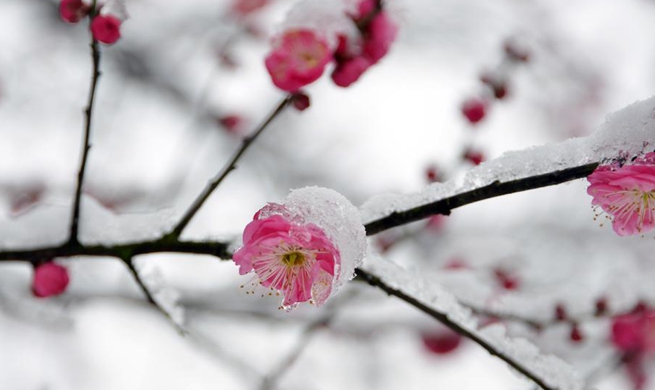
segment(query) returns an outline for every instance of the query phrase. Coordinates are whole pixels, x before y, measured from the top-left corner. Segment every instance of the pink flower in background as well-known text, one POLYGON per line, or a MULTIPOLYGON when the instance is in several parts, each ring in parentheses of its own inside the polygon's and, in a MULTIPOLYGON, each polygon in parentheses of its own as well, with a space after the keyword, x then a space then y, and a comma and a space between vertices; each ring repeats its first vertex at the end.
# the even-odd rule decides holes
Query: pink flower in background
POLYGON ((611 341, 615 348, 623 353, 625 366, 629 377, 633 384, 635 389, 639 390, 644 389, 648 379, 648 376, 644 366, 646 357, 655 351, 655 310, 644 307, 638 307, 631 313, 618 316, 613 319, 611 334, 611 341))
POLYGON ((121 20, 114 16, 110 15, 99 15, 92 19, 90 28, 94 38, 99 41, 106 44, 114 44, 121 36, 120 32, 121 20))
POLYGON ((232 11, 240 15, 246 15, 251 13, 261 8, 262 8, 268 4, 269 0, 235 0, 232 5, 232 11))
POLYGON ((632 163, 621 166, 616 164, 599 166, 588 178, 590 184, 586 192, 593 197, 592 205, 601 207, 604 212, 611 216, 613 230, 620 236, 639 234, 652 230, 655 226, 655 153, 649 153, 644 156, 636 159, 632 163))
POLYGON ((33 294, 37 297, 48 297, 62 294, 66 289, 69 283, 69 276, 66 268, 51 261, 37 266, 34 271, 32 287, 33 294))
POLYGON ((319 36, 314 30, 306 29, 297 29, 287 31, 280 37, 275 47, 265 60, 266 67, 272 78, 273 83, 280 89, 291 92, 295 92, 304 86, 317 80, 322 74, 326 66, 332 59, 332 54, 325 39, 319 36))
POLYGON ((423 333, 421 336, 423 344, 427 351, 437 355, 445 355, 455 351, 460 345, 462 341, 462 336, 454 331, 446 328, 435 331, 423 333))
POLYGON ((239 273, 243 275, 254 271, 257 279, 256 283, 268 288, 280 291, 284 296, 283 305, 288 307, 301 302, 310 301, 317 306, 322 305, 331 294, 333 282, 340 266, 340 253, 321 228, 311 223, 299 224, 282 215, 277 215, 261 218, 263 210, 274 207, 283 209, 284 206, 271 204, 256 214, 253 221, 246 226, 243 235, 243 246, 233 254, 233 260, 240 268, 239 273))
POLYGON ((336 66, 331 76, 336 85, 346 88, 359 79, 364 72, 383 58, 388 52, 398 33, 398 26, 383 9, 376 9, 376 2, 371 0, 364 0, 359 3, 358 14, 350 16, 358 26, 360 33, 359 39, 348 39, 345 35, 338 36, 339 44, 335 52, 335 58, 336 66))
POLYGON ((384 57, 388 52, 392 44, 396 39, 398 31, 398 26, 392 21, 387 13, 381 10, 371 21, 367 28, 363 43, 363 55, 373 63, 376 63, 384 57))
POLYGON ((59 9, 60 17, 65 21, 71 23, 75 23, 79 22, 82 18, 89 14, 91 8, 80 0, 63 0, 60 2, 59 9))
POLYGON ((470 98, 463 103, 461 107, 461 112, 465 117, 471 124, 475 124, 481 121, 486 115, 487 108, 487 104, 484 100, 477 98, 470 98))
POLYGON ((619 350, 625 353, 639 353, 639 354, 655 352, 655 309, 644 308, 640 310, 638 309, 631 313, 618 316, 613 319, 611 340, 614 346, 619 350))

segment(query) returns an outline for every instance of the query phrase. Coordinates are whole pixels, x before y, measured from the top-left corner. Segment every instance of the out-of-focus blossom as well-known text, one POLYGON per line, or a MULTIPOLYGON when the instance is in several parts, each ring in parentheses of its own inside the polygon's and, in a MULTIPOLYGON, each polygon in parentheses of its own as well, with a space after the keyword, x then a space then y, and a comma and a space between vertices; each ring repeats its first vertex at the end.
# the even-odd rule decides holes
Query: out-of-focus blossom
POLYGON ((478 165, 485 161, 485 158, 482 152, 472 149, 468 148, 465 152, 463 156, 463 158, 467 161, 468 161, 474 165, 478 165))
POLYGON ((475 124, 481 121, 485 117, 487 108, 487 103, 485 100, 477 98, 470 98, 463 103, 461 107, 461 111, 464 116, 471 124, 475 124))
POLYGON ((65 291, 69 283, 68 269, 51 261, 36 266, 33 276, 32 289, 34 296, 42 298, 59 295, 65 291))
POLYGON ((121 24, 121 20, 114 16, 110 15, 99 15, 94 17, 91 23, 91 31, 94 38, 100 42, 107 44, 114 44, 121 36, 120 30, 121 24))
POLYGON ((278 40, 273 50, 267 57, 265 61, 266 67, 272 78, 273 83, 279 88, 286 91, 294 92, 318 79, 322 74, 326 66, 332 58, 332 54, 325 39, 320 36, 316 31, 308 29, 296 29, 286 31, 278 40))
POLYGON ((431 353, 438 355, 445 355, 453 352, 461 345, 462 337, 461 335, 449 329, 443 329, 436 331, 423 333, 421 337, 424 347, 431 353))
POLYGON ((61 18, 65 21, 71 23, 76 23, 89 14, 91 7, 83 2, 82 0, 62 0, 59 5, 59 13, 61 18))
POLYGON ((611 217, 613 230, 620 236, 639 234, 652 230, 655 226, 655 153, 651 152, 642 157, 635 159, 632 163, 623 165, 613 164, 600 166, 587 178, 590 184, 587 190, 588 194, 593 197, 592 204, 600 208, 611 217))
POLYGON ((234 0, 231 7, 232 11, 238 15, 247 15, 262 8, 268 4, 270 0, 234 0))

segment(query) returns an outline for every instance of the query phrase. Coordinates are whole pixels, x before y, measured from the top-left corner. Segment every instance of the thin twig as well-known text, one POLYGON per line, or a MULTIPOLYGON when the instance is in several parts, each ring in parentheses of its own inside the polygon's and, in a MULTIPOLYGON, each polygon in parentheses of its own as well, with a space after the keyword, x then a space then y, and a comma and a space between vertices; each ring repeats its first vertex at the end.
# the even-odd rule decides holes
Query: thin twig
POLYGON ((599 163, 591 163, 585 165, 568 168, 543 174, 505 182, 495 181, 491 184, 445 198, 423 205, 406 210, 393 212, 386 216, 370 222, 365 225, 367 235, 373 235, 388 229, 420 220, 436 214, 450 215, 451 210, 459 207, 483 200, 504 195, 563 183, 588 176, 594 171, 599 163))
POLYGON ((156 301, 149 289, 143 281, 134 264, 133 258, 129 257, 122 259, 123 261, 130 271, 141 290, 147 298, 148 302, 152 305, 164 315, 172 323, 175 328, 181 335, 185 335, 188 332, 181 326, 183 325, 177 323, 170 313, 156 301))
POLYGON ((208 183, 186 212, 174 229, 167 236, 173 238, 178 238, 191 220, 214 191, 229 174, 232 171, 236 168, 236 164, 240 158, 253 142, 269 125, 289 104, 292 98, 291 96, 287 96, 280 102, 276 108, 259 127, 253 134, 243 139, 241 146, 214 179, 208 183))
POLYGON ((359 268, 356 271, 358 276, 362 277, 371 285, 379 288, 388 294, 396 297, 417 308, 440 322, 461 335, 468 338, 476 343, 486 350, 492 355, 496 356, 539 386, 545 390, 556 390, 556 388, 548 385, 544 380, 511 357, 498 350, 487 342, 474 333, 462 327, 458 324, 450 320, 446 314, 438 311, 424 304, 417 299, 403 292, 384 283, 379 277, 359 268))
MULTIPOLYGON (((78 237, 81 199, 82 190, 85 172, 88 158, 88 154, 91 147, 90 142, 90 137, 92 121, 92 116, 98 82, 100 77, 100 51, 98 42, 91 33, 91 52, 93 66, 91 84, 89 93, 87 106, 85 110, 85 116, 84 139, 80 166, 77 177, 77 181, 73 208, 70 227, 69 242, 74 243, 79 242, 78 237)), ((93 13, 95 13, 95 0, 93 3, 93 13)))

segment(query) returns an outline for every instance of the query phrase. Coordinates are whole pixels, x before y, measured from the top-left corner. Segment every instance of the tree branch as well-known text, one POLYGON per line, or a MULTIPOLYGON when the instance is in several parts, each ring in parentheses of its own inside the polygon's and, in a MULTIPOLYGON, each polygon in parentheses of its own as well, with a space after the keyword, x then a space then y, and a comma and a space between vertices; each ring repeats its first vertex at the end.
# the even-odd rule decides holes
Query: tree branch
POLYGON ((370 222, 365 225, 367 235, 373 235, 388 229, 420 220, 436 214, 449 215, 453 209, 479 201, 504 195, 563 183, 585 177, 592 173, 599 163, 592 163, 535 176, 504 182, 496 181, 486 186, 458 194, 403 211, 396 211, 384 217, 370 222))
POLYGON ((214 191, 229 174, 232 171, 236 168, 236 164, 240 158, 249 147, 269 125, 291 102, 292 96, 290 95, 282 100, 275 109, 259 127, 253 134, 243 139, 241 147, 237 150, 228 162, 212 181, 208 183, 183 216, 178 224, 167 236, 173 238, 178 238, 191 220, 214 191))
POLYGON ((155 239, 157 240, 143 241, 134 243, 111 245, 82 245, 78 243, 67 243, 63 245, 43 248, 19 249, 0 252, 0 261, 25 261, 33 263, 43 260, 58 257, 76 257, 80 256, 95 257, 114 257, 122 259, 144 254, 157 253, 177 253, 209 255, 224 259, 231 259, 232 254, 228 250, 228 243, 208 241, 203 242, 183 241, 166 239, 155 239))
POLYGON ((187 334, 187 331, 181 326, 183 325, 177 323, 168 311, 157 302, 154 298, 149 289, 143 281, 134 264, 133 258, 129 257, 120 259, 123 261, 130 271, 141 290, 147 298, 148 302, 152 305, 164 315, 173 325, 178 332, 182 335, 187 334))
POLYGON ((529 370, 520 363, 495 348, 477 335, 462 327, 458 324, 450 320, 446 314, 435 310, 419 301, 419 300, 401 291, 386 284, 377 276, 358 268, 356 271, 357 275, 363 278, 372 286, 379 288, 388 294, 396 297, 417 308, 463 336, 468 338, 478 344, 492 355, 496 356, 539 386, 545 390, 557 390, 553 387, 548 385, 534 373, 529 370))
MULTIPOLYGON (((91 33, 91 39, 92 71, 91 87, 89 93, 87 106, 85 110, 85 118, 84 137, 81 161, 77 177, 77 182, 71 220, 69 239, 70 243, 78 243, 79 221, 82 189, 89 151, 91 147, 90 142, 90 138, 93 110, 98 82, 100 77, 100 51, 98 42, 91 33)), ((94 0, 92 7, 92 14, 89 20, 91 21, 96 8, 96 1, 94 0)))

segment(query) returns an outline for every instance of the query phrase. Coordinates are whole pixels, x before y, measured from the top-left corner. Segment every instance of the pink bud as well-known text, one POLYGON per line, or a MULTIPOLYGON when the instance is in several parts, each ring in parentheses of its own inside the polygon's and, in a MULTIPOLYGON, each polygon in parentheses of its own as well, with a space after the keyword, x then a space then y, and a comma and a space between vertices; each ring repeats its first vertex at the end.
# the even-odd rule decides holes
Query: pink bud
POLYGON ((456 350, 460 346, 462 339, 461 335, 449 329, 445 329, 435 333, 428 333, 421 335, 424 347, 430 352, 437 355, 443 355, 448 354, 456 350))
POLYGON ((69 283, 69 276, 66 268, 51 261, 36 266, 34 271, 32 288, 33 294, 37 297, 43 297, 43 298, 62 294, 66 289, 69 283))
POLYGON ((596 302, 595 307, 596 305, 596 310, 595 315, 597 316, 601 316, 607 312, 608 305, 607 298, 603 297, 600 297, 596 302))
POLYGON ((467 149, 464 154, 463 158, 468 161, 475 165, 479 165, 480 164, 485 160, 484 156, 481 152, 470 149, 467 149))
POLYGON ((231 133, 238 133, 243 126, 243 118, 237 115, 225 115, 227 116, 219 117, 218 121, 227 131, 231 133))
POLYGON ((428 182, 431 183, 437 182, 441 181, 441 175, 438 170, 436 166, 432 165, 426 169, 426 173, 425 174, 428 182))
POLYGON ((60 17, 65 21, 71 23, 75 23, 79 22, 82 18, 88 15, 90 11, 90 7, 82 2, 82 0, 63 0, 60 2, 59 9, 60 17))
POLYGON ((583 334, 577 325, 574 325, 571 330, 570 335, 570 340, 574 342, 575 343, 579 343, 583 341, 584 340, 584 336, 583 334))
POLYGON ((461 107, 461 112, 471 124, 475 124, 482 120, 485 116, 486 112, 486 105, 487 105, 485 101, 477 98, 471 98, 466 100, 461 107))
POLYGON ((292 96, 292 103, 294 107, 295 108, 299 111, 303 111, 308 108, 309 108, 311 103, 310 98, 306 93, 300 91, 295 93, 292 96))
POLYGON ((235 0, 232 5, 232 11, 235 13, 243 16, 251 13, 267 5, 268 0, 235 0))
POLYGON ((497 281, 501 285, 503 289, 508 290, 517 290, 520 286, 520 282, 517 276, 510 274, 509 272, 502 269, 497 269, 493 271, 497 281))
POLYGON ((529 62, 529 55, 528 50, 518 45, 514 42, 509 41, 505 43, 504 48, 507 57, 511 60, 517 62, 529 62))
POLYGON ((565 308, 563 304, 557 304, 556 308, 555 309, 555 317, 557 321, 564 321, 568 318, 567 313, 565 308))
POLYGON ((91 24, 91 29, 94 39, 106 44, 114 44, 120 37, 120 31, 121 21, 117 18, 111 15, 98 15, 93 20, 91 24))
POLYGON ((444 267, 445 270, 453 271, 470 269, 469 265, 467 264, 465 260, 455 257, 457 258, 450 259, 446 264, 444 267))

